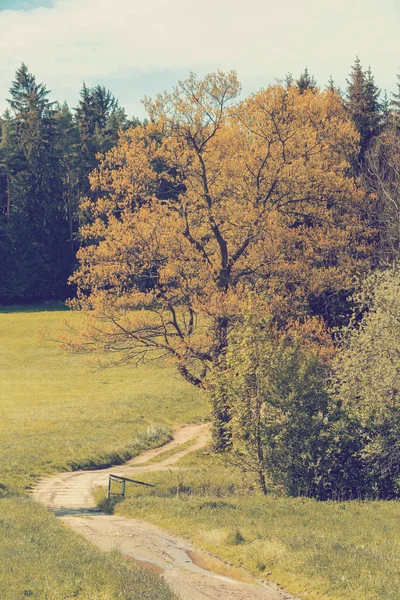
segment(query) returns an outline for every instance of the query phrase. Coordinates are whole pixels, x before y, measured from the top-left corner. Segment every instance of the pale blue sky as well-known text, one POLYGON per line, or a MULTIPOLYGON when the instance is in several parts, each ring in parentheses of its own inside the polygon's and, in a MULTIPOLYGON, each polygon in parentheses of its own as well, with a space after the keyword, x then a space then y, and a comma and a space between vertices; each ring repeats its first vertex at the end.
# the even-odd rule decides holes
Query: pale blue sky
POLYGON ((34 8, 41 7, 48 7, 53 5, 53 0, 0 0, 0 4, 1 10, 8 10, 12 9, 17 10, 30 10, 34 8))
POLYGON ((357 53, 365 67, 371 65, 378 85, 391 91, 395 89, 396 74, 400 72, 400 45, 398 41, 400 26, 400 0, 326 0, 203 0, 199 2, 183 0, 0 0, 0 110, 6 106, 4 101, 15 71, 22 61, 51 89, 53 99, 66 100, 75 107, 83 79, 90 85, 100 83, 109 86, 130 115, 144 116, 140 98, 169 88, 192 70, 200 75, 215 69, 236 69, 246 94, 283 77, 289 70, 297 75, 306 64, 321 85, 325 85, 330 73, 342 88, 357 53))

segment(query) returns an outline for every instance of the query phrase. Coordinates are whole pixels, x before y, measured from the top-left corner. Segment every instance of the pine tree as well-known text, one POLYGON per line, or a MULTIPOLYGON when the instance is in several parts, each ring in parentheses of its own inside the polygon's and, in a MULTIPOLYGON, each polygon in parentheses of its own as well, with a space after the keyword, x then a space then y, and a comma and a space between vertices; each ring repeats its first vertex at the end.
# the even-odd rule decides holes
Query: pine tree
POLYGON ((328 81, 328 86, 327 84, 326 89, 332 92, 338 91, 335 85, 335 83, 331 74, 328 81))
POLYGON ((400 73, 397 76, 397 92, 392 93, 392 98, 389 103, 389 116, 388 120, 390 125, 393 127, 394 131, 398 133, 400 130, 400 73))
POLYGON ((47 97, 50 93, 43 84, 37 84, 35 76, 29 73, 27 65, 22 63, 20 68, 16 70, 15 78, 9 91, 12 98, 7 100, 16 116, 22 120, 32 109, 37 110, 42 110, 54 104, 49 102, 47 97))
POLYGON ((338 86, 336 86, 335 82, 332 76, 329 77, 328 83, 325 87, 325 90, 338 94, 343 100, 343 93, 340 87, 338 86))
POLYGON ((376 86, 373 74, 370 65, 366 72, 365 85, 365 93, 367 105, 367 109, 371 116, 371 125, 377 127, 379 124, 379 114, 381 110, 382 106, 380 102, 380 89, 376 86))
POLYGON ((49 92, 43 83, 37 83, 35 76, 31 74, 24 63, 18 70, 10 90, 11 123, 14 136, 16 157, 9 172, 11 183, 9 190, 12 201, 9 205, 8 217, 9 225, 8 234, 12 242, 14 259, 9 262, 14 265, 12 270, 8 270, 8 289, 13 301, 59 297, 66 293, 66 280, 71 269, 70 259, 68 266, 65 262, 65 242, 68 236, 62 202, 61 165, 57 152, 56 103, 48 101, 49 92))
POLYGON ((300 92, 301 93, 302 93, 307 90, 314 90, 316 87, 317 83, 314 76, 309 74, 307 66, 306 66, 304 70, 300 75, 299 79, 295 81, 295 85, 299 88, 300 92))
POLYGON ((382 125, 382 129, 386 128, 386 127, 389 123, 391 119, 390 100, 386 90, 384 90, 383 94, 383 98, 381 104, 382 125))
POLYGON ((15 257, 12 230, 10 221, 13 204, 13 192, 14 176, 18 162, 18 151, 16 142, 15 125, 12 119, 10 111, 6 110, 1 120, 0 163, 0 301, 13 300, 12 288, 13 286, 10 275, 15 269, 14 261, 15 257))
POLYGON ((79 224, 78 215, 79 191, 79 148, 80 144, 79 129, 75 121, 67 103, 64 103, 57 112, 55 116, 57 129, 57 150, 61 168, 61 175, 63 207, 68 223, 68 239, 70 250, 71 261, 74 262, 76 252, 78 248, 76 239, 79 224))
POLYGON ((400 114, 400 74, 397 74, 397 93, 393 93, 392 95, 393 97, 391 101, 391 105, 393 110, 396 114, 400 114))
POLYGON ((12 190, 14 174, 18 168, 18 165, 21 161, 17 145, 15 122, 12 118, 10 111, 6 110, 1 120, 0 162, 0 181, 1 207, 0 211, 4 217, 7 225, 10 221, 13 191, 12 190))
POLYGON ((111 92, 103 86, 97 86, 89 89, 84 82, 81 92, 79 104, 75 111, 75 117, 80 131, 80 148, 81 158, 80 162, 79 185, 81 197, 90 195, 90 188, 88 176, 97 165, 97 155, 108 151, 117 143, 119 130, 126 127, 128 123, 125 111, 119 106, 118 102, 111 92))
POLYGON ((0 303, 10 303, 40 299, 63 298, 71 293, 66 283, 72 271, 78 246, 79 200, 90 193, 88 175, 97 165, 97 154, 107 152, 117 143, 119 130, 137 125, 138 121, 128 121, 125 113, 109 90, 101 86, 90 88, 83 86, 79 106, 73 115, 66 103, 62 105, 49 100, 49 90, 22 64, 16 73, 10 89, 9 109, 0 120, 1 137, 0 142, 0 303))
POLYGON ((372 139, 379 133, 382 119, 381 112, 381 105, 379 100, 380 90, 376 85, 370 68, 366 71, 363 70, 360 60, 357 56, 355 61, 347 83, 346 98, 346 106, 355 125, 360 135, 360 150, 359 159, 361 163, 372 139))
POLYGON ((288 72, 285 77, 283 83, 284 87, 287 89, 289 89, 294 83, 294 78, 292 73, 290 72, 288 72))

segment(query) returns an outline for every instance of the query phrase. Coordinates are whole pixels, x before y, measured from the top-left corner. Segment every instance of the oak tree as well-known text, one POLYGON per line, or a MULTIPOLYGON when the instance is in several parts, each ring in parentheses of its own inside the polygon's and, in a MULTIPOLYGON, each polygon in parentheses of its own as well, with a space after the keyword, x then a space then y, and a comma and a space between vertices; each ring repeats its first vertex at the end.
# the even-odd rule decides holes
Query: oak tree
MULTIPOLYGON (((256 293, 279 324, 294 315, 307 315, 309 297, 352 287, 353 276, 368 261, 368 251, 358 213, 362 197, 349 173, 349 157, 358 151, 358 136, 336 93, 271 86, 239 102, 240 87, 235 74, 217 72, 198 81, 193 74, 173 90, 146 101, 150 122, 122 133, 118 145, 106 154, 90 179, 97 200, 87 199, 82 208, 88 223, 80 231, 86 245, 78 253, 80 265, 73 279, 79 290, 75 304, 87 314, 86 326, 72 344, 81 349, 105 349, 114 361, 139 362, 168 355, 185 379, 198 386, 204 385, 211 366, 226 349, 229 333, 240 317, 248 292, 256 293)), ((215 407, 214 416, 219 421, 227 420, 226 407, 215 407)))

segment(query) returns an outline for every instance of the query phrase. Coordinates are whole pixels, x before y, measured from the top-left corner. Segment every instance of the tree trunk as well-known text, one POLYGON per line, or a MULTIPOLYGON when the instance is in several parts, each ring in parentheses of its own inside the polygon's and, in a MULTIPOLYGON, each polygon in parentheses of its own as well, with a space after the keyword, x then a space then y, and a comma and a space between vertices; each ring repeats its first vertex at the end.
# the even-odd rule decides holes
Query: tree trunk
POLYGON ((66 201, 68 220, 69 230, 69 234, 70 250, 73 262, 75 259, 74 234, 73 219, 72 202, 71 197, 72 199, 72 194, 70 180, 70 171, 68 167, 67 178, 67 182, 66 186, 67 190, 66 193, 66 201))
POLYGON ((7 173, 7 198, 6 215, 6 219, 8 225, 10 221, 11 203, 11 177, 9 173, 7 173))
POLYGON ((230 450, 232 445, 232 436, 230 423, 231 417, 229 401, 227 395, 213 399, 213 405, 212 409, 213 419, 212 433, 213 445, 215 451, 221 452, 230 450))
MULTIPOLYGON (((217 451, 229 451, 232 445, 232 436, 230 424, 231 418, 231 409, 228 393, 223 393, 213 400, 213 427, 212 432, 214 449, 217 451)), ((219 317, 217 324, 217 345, 215 351, 215 359, 218 360, 225 353, 228 343, 228 333, 229 319, 226 317, 219 317)))
POLYGON ((265 475, 263 471, 261 469, 259 472, 259 477, 261 490, 264 495, 267 495, 268 492, 267 491, 265 475))

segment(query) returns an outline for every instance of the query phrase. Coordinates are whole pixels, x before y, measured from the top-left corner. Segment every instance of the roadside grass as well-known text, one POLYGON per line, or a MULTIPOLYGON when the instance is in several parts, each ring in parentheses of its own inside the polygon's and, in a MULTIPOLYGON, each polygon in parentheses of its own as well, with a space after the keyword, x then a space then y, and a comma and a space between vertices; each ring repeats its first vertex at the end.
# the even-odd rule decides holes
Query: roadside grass
POLYGON ((101 371, 89 370, 84 356, 63 352, 57 343, 48 340, 58 338, 64 326, 65 318, 75 323, 80 319, 80 314, 56 310, 50 305, 41 310, 41 306, 21 307, 19 311, 3 309, 0 315, 0 403, 1 409, 0 432, 0 483, 13 490, 23 491, 41 476, 57 471, 104 466, 125 461, 148 447, 160 445, 168 440, 170 430, 186 423, 204 420, 207 414, 207 404, 198 390, 188 384, 170 369, 157 364, 133 368, 129 365, 101 371), (138 434, 142 435, 142 446, 136 442, 138 434), (158 434, 145 433, 158 427, 158 434))
MULTIPOLYGON (((174 466, 181 466, 182 470, 167 472, 163 471, 140 475, 143 480, 156 484, 156 489, 131 486, 129 497, 114 507, 115 514, 145 519, 174 532, 190 538, 196 546, 237 567, 244 567, 257 577, 267 578, 304 599, 359 600, 399 600, 400 578, 400 503, 383 501, 321 502, 303 498, 286 498, 272 493, 266 497, 262 496, 252 475, 244 474, 230 463, 227 457, 199 451, 183 458, 174 466)), ((104 499, 105 490, 98 492, 98 500, 104 499)))
POLYGON ((194 551, 189 551, 187 553, 194 564, 201 568, 220 575, 241 581, 245 583, 256 583, 256 580, 249 575, 248 571, 240 567, 234 567, 219 559, 207 553, 194 551))
POLYGON ((4 498, 0 501, 0 596, 2 600, 17 600, 29 597, 39 600, 81 599, 100 600, 178 600, 166 584, 155 574, 127 563, 123 556, 116 552, 107 555, 96 549, 82 537, 73 533, 59 522, 42 507, 24 496, 4 498))
POLYGON ((89 371, 82 356, 63 352, 56 343, 48 340, 58 338, 64 326, 64 318, 75 323, 80 320, 80 314, 66 313, 63 306, 51 304, 0 308, 0 557, 0 600, 18 600, 29 596, 41 600, 68 600, 74 598, 89 600, 169 600, 175 597, 157 575, 131 566, 120 554, 105 555, 66 528, 50 513, 22 494, 40 477, 58 471, 104 466, 123 462, 146 449, 162 445, 171 438, 171 430, 184 424, 203 420, 207 414, 207 405, 200 393, 167 368, 160 365, 146 366, 136 369, 126 366, 105 371, 89 371))

